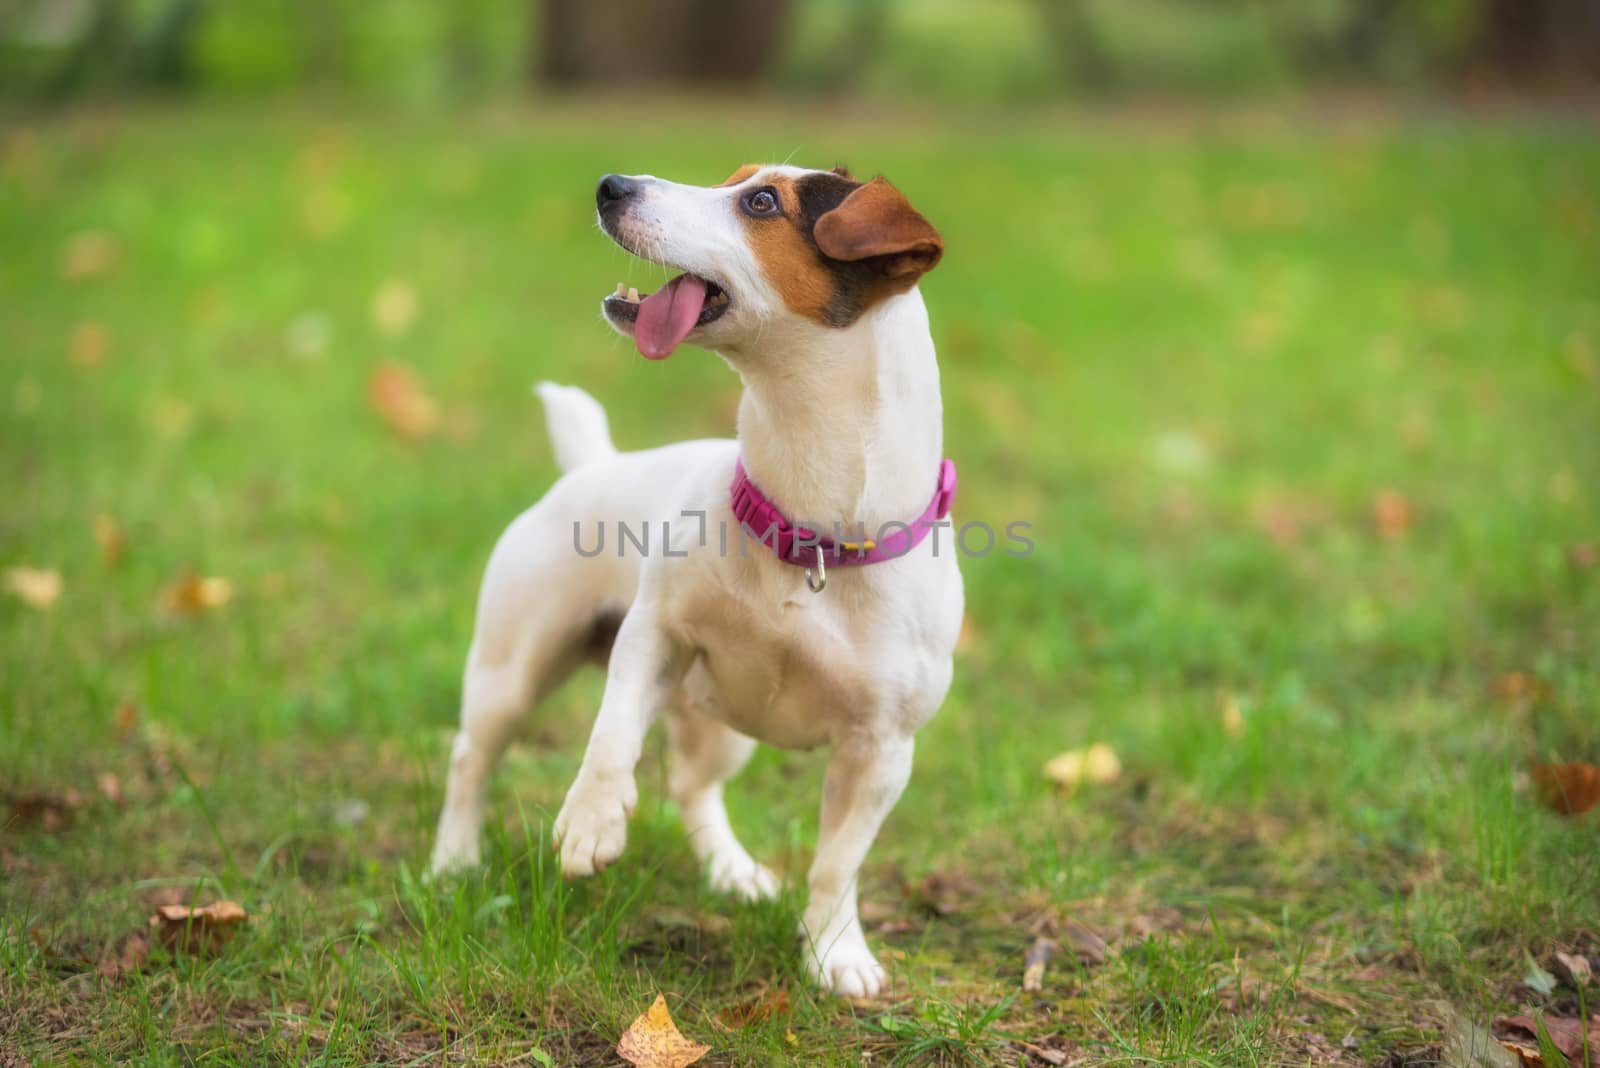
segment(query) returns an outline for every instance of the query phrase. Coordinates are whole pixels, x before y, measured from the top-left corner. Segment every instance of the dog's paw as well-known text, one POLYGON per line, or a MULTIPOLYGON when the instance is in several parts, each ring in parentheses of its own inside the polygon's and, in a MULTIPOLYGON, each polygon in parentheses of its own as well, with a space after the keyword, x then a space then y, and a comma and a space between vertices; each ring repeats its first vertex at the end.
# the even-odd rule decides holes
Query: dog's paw
POLYGON ((868 999, 876 997, 885 990, 888 984, 887 974, 868 949, 864 941, 842 941, 834 944, 820 958, 811 946, 806 946, 806 966, 809 977, 821 987, 834 995, 849 999, 868 999))
POLYGON ((620 858, 626 844, 627 824, 636 804, 636 788, 630 775, 625 780, 614 783, 587 783, 580 777, 569 792, 555 822, 553 835, 564 878, 592 876, 620 858))
POLYGON ((440 878, 470 870, 480 864, 480 853, 477 834, 464 838, 449 838, 442 835, 436 842, 430 860, 428 873, 431 878, 440 878))
POLYGON ((734 894, 744 901, 772 900, 780 893, 780 882, 771 871, 740 850, 739 855, 717 856, 712 858, 708 865, 708 879, 713 892, 734 894))

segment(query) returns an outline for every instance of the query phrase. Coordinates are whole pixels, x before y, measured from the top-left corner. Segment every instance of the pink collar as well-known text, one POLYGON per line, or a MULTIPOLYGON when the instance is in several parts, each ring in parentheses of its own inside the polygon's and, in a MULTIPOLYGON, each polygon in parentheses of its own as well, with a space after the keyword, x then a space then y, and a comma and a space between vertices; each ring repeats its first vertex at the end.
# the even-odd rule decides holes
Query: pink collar
POLYGON ((883 524, 876 541, 855 542, 820 537, 807 527, 797 527, 752 483, 740 458, 736 463, 734 478, 730 487, 732 513, 749 537, 762 541, 784 562, 800 567, 865 566, 903 557, 924 540, 939 520, 945 519, 950 512, 957 485, 956 467, 952 459, 942 459, 932 500, 922 514, 908 523, 893 521, 883 524))

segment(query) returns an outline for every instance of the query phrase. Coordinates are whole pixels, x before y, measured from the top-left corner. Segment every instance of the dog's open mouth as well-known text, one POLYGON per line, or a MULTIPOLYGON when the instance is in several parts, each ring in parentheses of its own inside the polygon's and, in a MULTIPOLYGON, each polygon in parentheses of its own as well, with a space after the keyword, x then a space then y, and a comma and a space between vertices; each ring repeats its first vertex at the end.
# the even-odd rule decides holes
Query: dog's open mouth
POLYGON ((729 295, 714 282, 688 272, 674 278, 653 294, 640 295, 637 290, 619 283, 616 292, 603 300, 603 310, 608 319, 619 327, 632 323, 636 344, 642 354, 651 359, 663 359, 670 355, 689 333, 720 318, 730 306, 729 295))

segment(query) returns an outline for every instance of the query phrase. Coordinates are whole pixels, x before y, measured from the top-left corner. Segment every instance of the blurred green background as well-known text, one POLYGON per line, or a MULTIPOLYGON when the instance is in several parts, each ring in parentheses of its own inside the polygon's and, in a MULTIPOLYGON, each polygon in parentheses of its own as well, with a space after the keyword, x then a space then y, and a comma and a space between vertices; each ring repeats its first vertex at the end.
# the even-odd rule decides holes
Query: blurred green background
POLYGON ((1600 145, 1595 116, 1596 4, 1580 0, 924 2, 156 2, 0 2, 0 1034, 0 1063, 613 1063, 618 1034, 660 991, 714 1064, 1442 1065, 1515 1010, 1572 1018, 1595 1006, 1560 956, 1600 965, 1600 813, 1563 815, 1542 777, 1600 763, 1600 145), (648 364, 600 322, 597 301, 619 281, 652 289, 662 278, 595 232, 593 182, 611 170, 712 183, 747 161, 776 159, 887 174, 942 231, 949 252, 923 284, 944 377, 947 451, 962 465, 961 518, 1034 523, 1035 556, 967 561, 968 619, 949 702, 918 739, 917 771, 861 876, 869 938, 892 968, 894 992, 870 1007, 817 997, 803 980, 793 938, 820 790, 821 755, 762 751, 728 791, 740 836, 790 882, 784 901, 744 910, 707 893, 663 791, 660 743, 647 751, 628 855, 596 880, 563 885, 550 867, 546 830, 579 762, 603 680, 587 671, 538 712, 496 780, 484 873, 443 888, 422 883, 479 578, 494 538, 556 476, 531 382, 582 384, 606 405, 623 448, 733 432, 738 379, 702 352, 648 364), (223 953, 129 952, 158 902, 236 899, 252 919, 223 953), (1094 743, 1120 755, 1117 781, 1062 791, 1043 774, 1049 757, 1094 743), (718 1015, 772 988, 789 991, 793 1011, 728 1031, 718 1015), (1039 992, 1020 990, 1024 955, 1039 937, 1086 948, 1052 957, 1039 992))
POLYGON ((704 87, 761 85, 789 93, 996 105, 1087 94, 1170 92, 1234 94, 1281 91, 1307 85, 1543 87, 1591 84, 1600 66, 1600 14, 1592 0, 989 0, 779 0, 747 5, 714 0, 484 0, 234 0, 6 0, 0 7, 0 88, 18 97, 51 100, 132 88, 258 95, 313 87, 414 102, 443 103, 539 85, 570 88, 678 84, 704 87))

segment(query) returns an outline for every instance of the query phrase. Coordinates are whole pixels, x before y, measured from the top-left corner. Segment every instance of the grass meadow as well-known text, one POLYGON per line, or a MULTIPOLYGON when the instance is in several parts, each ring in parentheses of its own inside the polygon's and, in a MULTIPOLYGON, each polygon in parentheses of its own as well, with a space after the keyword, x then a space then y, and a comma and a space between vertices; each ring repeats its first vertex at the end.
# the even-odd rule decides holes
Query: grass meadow
POLYGON ((886 114, 697 102, 638 109, 618 103, 406 117, 298 104, 262 109, 223 104, 72 113, 0 130, 0 565, 58 573, 59 596, 0 598, 0 1064, 615 1064, 618 1035, 659 993, 713 1065, 1418 1065, 1445 1062, 1451 1038, 1523 1007, 1574 1016, 1600 992, 1524 981, 1558 951, 1600 958, 1600 822, 1548 812, 1528 783, 1536 762, 1600 759, 1600 148, 1592 122, 1570 116, 1360 112, 886 114), (881 1002, 850 1006, 807 989, 794 937, 820 793, 822 755, 763 750, 728 791, 736 829, 791 886, 780 903, 743 907, 705 890, 663 791, 662 740, 647 748, 627 855, 597 879, 563 885, 549 853, 548 828, 578 765, 603 678, 589 669, 531 719, 497 777, 483 873, 441 886, 420 878, 438 809, 477 583, 493 539, 556 473, 531 382, 574 382, 603 400, 623 448, 732 432, 737 378, 695 349, 651 365, 599 322, 598 301, 619 279, 650 290, 662 280, 594 230, 592 184, 607 170, 715 182, 746 160, 787 159, 889 175, 945 233, 948 255, 923 285, 944 370, 947 450, 963 469, 958 518, 1032 522, 1035 554, 967 562, 968 621, 950 700, 919 738, 916 772, 863 869, 864 917, 895 984, 881 1002), (216 952, 128 948, 157 904, 230 899, 251 918, 216 952), (1121 758, 1116 781, 1061 791, 1042 772, 1054 754, 1096 743, 1121 758), (1022 991, 1025 953, 1039 936, 1062 943, 1036 991, 1022 991), (782 990, 790 1010, 725 1027, 730 1007, 782 990), (373 400, 374 378, 402 394, 403 418, 373 400))

